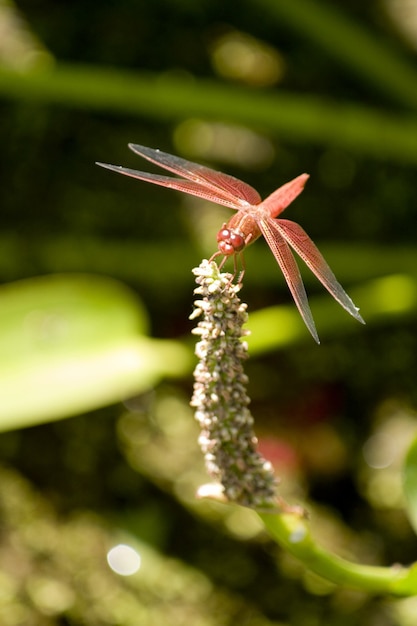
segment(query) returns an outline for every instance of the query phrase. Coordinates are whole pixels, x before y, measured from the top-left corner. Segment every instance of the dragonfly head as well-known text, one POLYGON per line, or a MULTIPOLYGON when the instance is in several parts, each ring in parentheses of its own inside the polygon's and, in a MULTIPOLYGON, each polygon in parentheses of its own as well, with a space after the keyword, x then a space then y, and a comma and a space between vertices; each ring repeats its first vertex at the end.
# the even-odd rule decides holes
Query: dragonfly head
POLYGON ((221 253, 226 256, 230 256, 242 251, 246 244, 244 235, 234 230, 230 229, 226 227, 224 227, 218 232, 217 236, 218 248, 221 253))

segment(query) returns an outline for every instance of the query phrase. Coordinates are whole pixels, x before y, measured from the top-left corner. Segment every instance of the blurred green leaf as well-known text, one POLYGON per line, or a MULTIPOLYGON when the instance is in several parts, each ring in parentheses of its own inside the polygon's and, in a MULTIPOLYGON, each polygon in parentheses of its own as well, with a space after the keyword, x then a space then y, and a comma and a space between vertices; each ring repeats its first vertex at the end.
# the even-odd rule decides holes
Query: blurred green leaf
POLYGON ((147 316, 138 298, 120 283, 108 278, 84 275, 55 275, 18 282, 0 288, 0 430, 35 424, 72 415, 118 401, 149 388, 165 375, 180 376, 191 369, 191 354, 178 343, 154 340, 145 336, 148 324, 147 316))
POLYGON ((417 438, 415 438, 411 444, 405 459, 403 474, 403 484, 404 492, 406 497, 407 509, 409 520, 415 531, 417 534, 417 438))
POLYGON ((17 100, 61 104, 65 107, 109 111, 161 120, 176 120, 194 116, 203 116, 209 119, 219 119, 263 128, 283 139, 314 144, 336 146, 379 159, 412 164, 417 164, 417 119, 415 115, 397 115, 355 104, 330 101, 313 95, 296 95, 279 91, 258 92, 209 80, 197 79, 171 74, 142 74, 121 70, 115 70, 58 64, 53 70, 22 73, 0 69, 0 94, 17 100))
MULTIPOLYGON (((417 311, 417 279, 407 275, 392 275, 363 283, 361 286, 349 289, 349 294, 360 310, 365 322, 374 325, 388 320, 411 315, 417 311)), ((305 328, 297 309, 292 306, 277 306, 263 309, 250 314, 248 326, 252 334, 247 338, 251 354, 263 353, 277 348, 286 346, 305 338, 305 328)), ((309 298, 319 337, 335 336, 350 333, 367 332, 362 325, 354 321, 326 292, 323 296, 309 298)))
MULTIPOLYGON (((177 341, 163 341, 147 337, 147 316, 136 296, 120 283, 108 278, 85 275, 56 275, 19 282, 0 288, 0 430, 36 424, 73 415, 119 401, 148 389, 165 376, 181 377, 191 372, 193 362, 192 349, 177 341)), ((363 313, 368 322, 408 314, 417 308, 416 282, 408 276, 390 276, 369 283, 351 291, 354 300, 363 305, 363 313)), ((249 342, 251 354, 260 354, 307 339, 304 326, 294 306, 272 307, 251 313, 248 326, 251 331, 249 342)), ((360 327, 326 295, 310 299, 320 336, 360 331, 360 327)))

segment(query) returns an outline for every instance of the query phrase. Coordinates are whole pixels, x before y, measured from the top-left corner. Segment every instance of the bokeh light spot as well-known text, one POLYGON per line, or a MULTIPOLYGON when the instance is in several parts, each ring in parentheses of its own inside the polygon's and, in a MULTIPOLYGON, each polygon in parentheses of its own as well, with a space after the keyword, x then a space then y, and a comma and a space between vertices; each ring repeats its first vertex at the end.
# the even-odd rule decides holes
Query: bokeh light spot
POLYGON ((283 77, 285 66, 283 59, 277 50, 265 43, 249 35, 239 32, 233 31, 227 33, 216 39, 211 49, 213 66, 219 75, 255 86, 266 86, 275 84, 283 77))
POLYGON ((128 545, 120 544, 110 549, 107 555, 107 561, 111 569, 116 573, 123 576, 129 576, 135 574, 140 569, 141 563, 141 558, 137 551, 128 545))

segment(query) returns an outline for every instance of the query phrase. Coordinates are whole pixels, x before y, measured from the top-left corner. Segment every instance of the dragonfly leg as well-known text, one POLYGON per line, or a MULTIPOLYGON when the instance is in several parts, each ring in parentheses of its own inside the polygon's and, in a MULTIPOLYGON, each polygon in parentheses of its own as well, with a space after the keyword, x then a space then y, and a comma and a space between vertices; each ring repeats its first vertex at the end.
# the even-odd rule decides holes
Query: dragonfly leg
POLYGON ((234 259, 234 263, 235 267, 234 276, 236 276, 237 272, 237 263, 238 263, 237 258, 239 255, 240 263, 242 268, 239 275, 237 283, 238 285, 242 285, 244 275, 245 275, 246 270, 246 266, 244 256, 242 251, 238 255, 236 254, 234 259))
MULTIPOLYGON (((239 271, 238 266, 239 260, 242 267, 238 278, 237 285, 241 286, 246 269, 243 252, 233 254, 233 263, 234 265, 233 270, 233 274, 230 275, 230 280, 228 286, 232 283, 238 274, 239 271)), ((221 261, 218 265, 218 269, 222 270, 226 262, 231 256, 224 255, 221 261)), ((217 258, 221 253, 219 250, 210 257, 209 262, 211 262, 217 258)))

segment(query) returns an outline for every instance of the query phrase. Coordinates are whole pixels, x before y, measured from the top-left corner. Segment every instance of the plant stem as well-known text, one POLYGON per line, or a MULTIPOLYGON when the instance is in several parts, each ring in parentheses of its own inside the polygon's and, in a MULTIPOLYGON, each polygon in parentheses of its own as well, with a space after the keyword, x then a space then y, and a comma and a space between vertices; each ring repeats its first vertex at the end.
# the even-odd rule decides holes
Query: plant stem
POLYGON ((274 515, 266 513, 258 513, 272 538, 282 547, 286 549, 303 563, 305 567, 326 579, 336 584, 374 593, 385 593, 404 596, 417 595, 417 563, 408 568, 398 565, 388 567, 372 566, 357 564, 344 559, 324 549, 315 543, 310 531, 308 521, 296 514, 284 514, 274 515))

